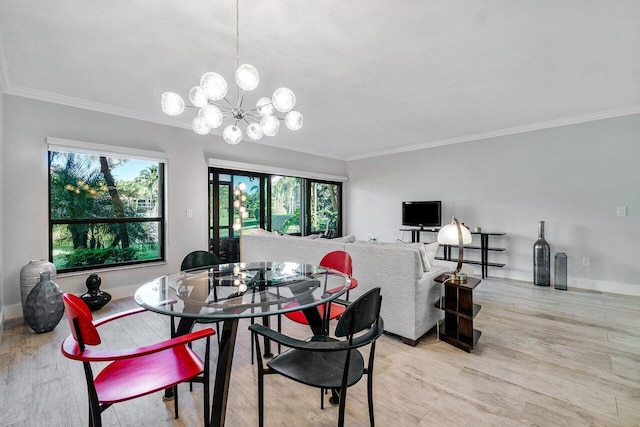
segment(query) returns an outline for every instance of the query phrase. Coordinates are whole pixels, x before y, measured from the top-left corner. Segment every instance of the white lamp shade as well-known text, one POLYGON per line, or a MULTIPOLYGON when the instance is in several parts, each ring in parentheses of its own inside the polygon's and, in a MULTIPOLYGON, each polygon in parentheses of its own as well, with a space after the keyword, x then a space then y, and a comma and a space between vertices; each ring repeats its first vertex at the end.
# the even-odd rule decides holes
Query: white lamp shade
POLYGON ((243 134, 240 128, 234 125, 228 125, 223 131, 223 137, 226 142, 232 145, 238 144, 242 139, 243 134))
POLYGON ((266 116, 261 119, 260 123, 260 127, 262 128, 264 135, 269 136, 275 136, 279 129, 280 124, 278 119, 273 116, 266 116))
POLYGON ((206 123, 205 119, 199 115, 192 120, 192 128, 197 134, 202 135, 207 135, 211 130, 211 129, 206 123))
POLYGON ((257 112, 261 117, 272 115, 274 114, 275 109, 270 98, 266 97, 263 97, 257 100, 256 106, 257 112))
POLYGON ((258 86, 259 82, 259 75, 256 69, 252 66, 248 64, 243 64, 236 70, 235 77, 236 82, 239 87, 246 91, 252 91, 258 86))
POLYGON ((290 89, 286 88, 279 88, 274 91, 272 99, 273 104, 276 110, 283 112, 288 112, 292 110, 295 105, 296 100, 295 95, 290 89))
POLYGON ((189 93, 189 99, 194 106, 201 108, 208 104, 208 99, 202 88, 199 86, 194 86, 189 93))
POLYGON ((302 127, 303 123, 303 118, 302 114, 297 111, 291 111, 285 115, 285 124, 287 128, 294 131, 298 130, 302 127))
POLYGON ((470 231, 465 227, 455 223, 455 221, 451 223, 446 225, 439 231, 438 236, 438 243, 446 245, 459 245, 458 228, 460 228, 462 235, 462 244, 470 244, 472 241, 472 237, 470 231))
POLYGON ((206 96, 213 101, 217 101, 222 99, 226 96, 228 87, 226 81, 223 76, 217 73, 213 72, 207 72, 201 77, 200 85, 206 96))
POLYGON ((171 116, 175 116, 180 115, 184 111, 185 105, 184 101, 181 96, 176 93, 172 92, 163 92, 161 101, 162 111, 166 114, 171 116))
POLYGON ((247 135, 250 139, 255 141, 260 140, 263 136, 263 131, 259 124, 257 123, 252 123, 247 126, 247 127, 246 131, 247 135))
POLYGON ((220 127, 223 121, 223 115, 220 109, 213 105, 207 104, 199 110, 198 115, 204 119, 206 124, 209 128, 214 129, 220 127))

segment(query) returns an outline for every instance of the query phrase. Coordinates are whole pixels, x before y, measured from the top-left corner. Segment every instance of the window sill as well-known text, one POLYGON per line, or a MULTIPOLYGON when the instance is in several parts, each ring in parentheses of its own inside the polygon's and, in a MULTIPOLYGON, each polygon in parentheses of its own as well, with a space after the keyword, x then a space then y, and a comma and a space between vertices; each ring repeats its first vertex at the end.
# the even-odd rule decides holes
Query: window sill
POLYGON ((96 274, 109 272, 113 272, 117 271, 151 267, 165 265, 169 264, 165 261, 160 261, 156 262, 152 262, 148 263, 131 265, 114 267, 108 267, 92 269, 70 272, 62 273, 58 273, 56 277, 62 278, 79 276, 97 273, 96 274))

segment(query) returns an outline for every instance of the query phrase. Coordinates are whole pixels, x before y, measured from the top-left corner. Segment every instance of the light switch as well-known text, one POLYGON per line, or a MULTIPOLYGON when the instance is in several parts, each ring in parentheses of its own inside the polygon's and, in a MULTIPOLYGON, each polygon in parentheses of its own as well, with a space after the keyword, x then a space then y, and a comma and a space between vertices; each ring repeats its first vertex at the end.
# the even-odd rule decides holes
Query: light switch
POLYGON ((192 218, 193 214, 193 213, 192 209, 188 208, 186 210, 186 217, 188 218, 192 218))
POLYGON ((625 207, 617 207, 617 216, 622 217, 628 216, 627 215, 627 208, 625 207))

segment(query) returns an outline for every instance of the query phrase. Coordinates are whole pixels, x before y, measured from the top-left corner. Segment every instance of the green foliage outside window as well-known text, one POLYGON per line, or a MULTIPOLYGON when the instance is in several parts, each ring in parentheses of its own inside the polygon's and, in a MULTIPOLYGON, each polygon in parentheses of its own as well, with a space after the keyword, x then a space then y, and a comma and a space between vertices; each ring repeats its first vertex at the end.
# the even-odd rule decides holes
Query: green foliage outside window
POLYGON ((51 151, 49 155, 50 173, 50 217, 51 227, 50 246, 51 258, 59 272, 163 259, 162 242, 162 182, 163 164, 153 161, 131 160, 112 157, 51 151))

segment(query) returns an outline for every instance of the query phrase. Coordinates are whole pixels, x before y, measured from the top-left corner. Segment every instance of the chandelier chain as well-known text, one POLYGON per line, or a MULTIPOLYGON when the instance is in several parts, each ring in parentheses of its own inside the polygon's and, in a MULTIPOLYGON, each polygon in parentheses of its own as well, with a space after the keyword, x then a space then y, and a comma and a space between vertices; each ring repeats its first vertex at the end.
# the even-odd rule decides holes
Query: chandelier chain
POLYGON ((236 0, 236 70, 240 65, 240 51, 239 32, 239 0, 236 0))

